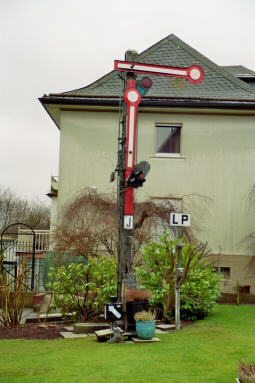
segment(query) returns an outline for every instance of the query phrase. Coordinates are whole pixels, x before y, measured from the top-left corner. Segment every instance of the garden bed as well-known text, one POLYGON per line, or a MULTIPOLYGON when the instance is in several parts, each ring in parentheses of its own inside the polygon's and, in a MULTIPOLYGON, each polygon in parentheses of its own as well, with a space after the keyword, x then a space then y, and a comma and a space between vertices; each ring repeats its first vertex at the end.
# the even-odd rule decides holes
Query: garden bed
POLYGON ((11 327, 0 326, 0 339, 25 339, 29 340, 52 339, 63 338, 60 332, 67 331, 64 327, 65 326, 62 322, 61 324, 49 324, 45 326, 38 324, 28 324, 11 327))
MULTIPOLYGON (((66 326, 70 326, 70 322, 66 323, 57 323, 53 324, 51 323, 46 325, 41 325, 37 323, 28 323, 17 326, 12 326, 8 327, 0 326, 0 339, 18 339, 35 340, 52 339, 63 338, 60 332, 68 332, 66 326)), ((196 322, 188 321, 181 321, 181 328, 194 324, 196 322)), ((102 323, 104 320, 96 320, 92 322, 102 323)), ((161 322, 157 321, 157 325, 162 324, 166 324, 165 322, 161 322)))

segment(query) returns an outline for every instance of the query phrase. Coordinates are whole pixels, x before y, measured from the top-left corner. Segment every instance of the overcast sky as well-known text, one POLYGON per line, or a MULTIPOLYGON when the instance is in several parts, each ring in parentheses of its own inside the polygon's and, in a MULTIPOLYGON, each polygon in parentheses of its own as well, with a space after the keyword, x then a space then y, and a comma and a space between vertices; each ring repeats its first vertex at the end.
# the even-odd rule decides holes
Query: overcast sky
POLYGON ((58 175, 59 131, 42 107, 37 98, 45 94, 61 92, 85 86, 113 69, 113 59, 123 59, 126 49, 135 49, 139 53, 168 35, 173 33, 197 50, 219 65, 243 65, 255 71, 255 37, 254 30, 255 0, 159 0, 155 1, 145 0, 6 0, 0 0, 0 163, 0 185, 11 188, 14 192, 26 198, 47 201, 45 195, 50 189, 50 175, 58 175))

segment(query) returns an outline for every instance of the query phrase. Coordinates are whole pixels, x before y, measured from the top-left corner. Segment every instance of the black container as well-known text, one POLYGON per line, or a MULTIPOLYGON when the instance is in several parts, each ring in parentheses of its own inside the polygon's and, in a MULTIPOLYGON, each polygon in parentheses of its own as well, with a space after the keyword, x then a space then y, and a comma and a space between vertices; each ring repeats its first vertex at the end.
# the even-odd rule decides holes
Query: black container
POLYGON ((147 300, 143 300, 141 301, 136 301, 126 302, 126 314, 128 327, 131 331, 131 329, 135 329, 135 326, 136 322, 134 316, 137 312, 146 311, 150 310, 149 309, 149 301, 147 300))
POLYGON ((118 297, 116 296, 111 296, 111 303, 116 303, 118 301, 118 297))
POLYGON ((104 316, 106 320, 114 322, 122 319, 123 315, 122 303, 120 302, 113 302, 109 303, 105 303, 104 308, 104 316))

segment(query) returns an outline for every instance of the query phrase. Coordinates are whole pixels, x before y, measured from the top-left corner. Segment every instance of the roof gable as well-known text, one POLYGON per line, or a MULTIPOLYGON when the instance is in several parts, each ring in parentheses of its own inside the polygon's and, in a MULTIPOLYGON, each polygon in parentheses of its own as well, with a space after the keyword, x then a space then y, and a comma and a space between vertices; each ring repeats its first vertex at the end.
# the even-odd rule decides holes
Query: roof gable
MULTIPOLYGON (((252 88, 247 84, 230 73, 222 67, 217 65, 211 61, 174 35, 172 34, 139 54, 137 61, 151 64, 155 64, 178 67, 187 67, 191 65, 198 65, 203 68, 205 76, 203 82, 199 84, 193 84, 184 79, 171 77, 155 76, 151 76, 153 83, 151 88, 144 98, 193 98, 217 100, 255 100, 255 94, 252 88)), ((67 92, 61 93, 61 95, 87 97, 91 96, 99 97, 120 96, 122 87, 118 72, 113 71, 91 84, 85 87, 67 92)), ((143 76, 138 74, 137 79, 143 76)))

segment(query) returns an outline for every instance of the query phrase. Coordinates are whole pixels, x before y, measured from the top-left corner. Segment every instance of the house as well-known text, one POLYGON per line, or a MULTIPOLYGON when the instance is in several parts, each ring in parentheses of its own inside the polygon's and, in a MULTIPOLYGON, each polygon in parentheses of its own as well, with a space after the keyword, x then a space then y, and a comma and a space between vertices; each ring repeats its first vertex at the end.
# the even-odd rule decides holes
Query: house
MULTIPOLYGON (((212 259, 219 270, 225 275, 221 291, 232 292, 238 281, 248 291, 255 293, 255 282, 253 276, 249 273, 253 258, 246 240, 254 230, 254 213, 249 202, 249 196, 254 184, 255 154, 255 72, 241 66, 222 67, 215 64, 174 35, 170 35, 138 55, 137 62, 179 67, 187 67, 191 65, 199 65, 204 70, 204 81, 198 85, 181 78, 152 76, 153 85, 143 98, 139 107, 137 161, 145 160, 150 163, 151 169, 144 187, 135 192, 136 198, 143 199, 151 198, 158 199, 170 198, 182 204, 183 210, 191 214, 193 228, 197 230, 199 240, 208 242, 212 259)), ((39 100, 60 131, 60 151, 58 187, 54 186, 54 207, 57 203, 56 222, 60 222, 62 208, 77 195, 79 191, 86 187, 93 188, 99 192, 111 192, 116 189, 114 184, 109 183, 109 175, 115 167, 117 158, 117 141, 119 121, 119 105, 121 93, 121 81, 117 72, 112 71, 93 83, 79 89, 58 94, 45 95, 39 100)), ((138 80, 143 76, 138 75, 138 80)))

